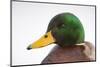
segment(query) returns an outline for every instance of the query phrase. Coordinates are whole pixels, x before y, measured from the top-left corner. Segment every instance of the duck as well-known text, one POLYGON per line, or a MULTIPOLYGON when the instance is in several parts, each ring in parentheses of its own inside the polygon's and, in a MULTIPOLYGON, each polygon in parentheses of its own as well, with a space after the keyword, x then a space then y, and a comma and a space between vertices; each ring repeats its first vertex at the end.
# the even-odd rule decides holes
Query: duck
POLYGON ((81 21, 80 21, 78 17, 71 13, 67 12, 63 13, 58 14, 51 19, 48 25, 48 27, 46 33, 37 40, 29 45, 27 48, 29 50, 33 49, 40 48, 53 44, 57 44, 56 45, 51 51, 48 55, 41 63, 42 64, 57 63, 72 62, 87 61, 91 61, 95 60, 94 55, 92 56, 94 57, 90 56, 94 53, 92 53, 94 50, 94 45, 93 47, 92 43, 85 41, 85 31, 81 21))

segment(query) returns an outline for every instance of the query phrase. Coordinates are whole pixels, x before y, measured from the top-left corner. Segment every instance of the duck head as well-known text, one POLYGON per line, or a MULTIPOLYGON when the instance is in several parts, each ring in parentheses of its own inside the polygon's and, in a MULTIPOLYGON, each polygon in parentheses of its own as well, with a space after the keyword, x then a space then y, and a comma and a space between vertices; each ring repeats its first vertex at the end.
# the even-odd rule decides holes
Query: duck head
POLYGON ((79 44, 84 42, 84 37, 85 37, 84 33, 84 29, 82 25, 80 20, 74 15, 71 13, 62 13, 60 14, 59 14, 53 17, 50 22, 48 26, 46 34, 45 34, 38 40, 29 45, 27 49, 29 50, 30 49, 39 48, 49 45, 53 43, 55 43, 62 47, 66 47, 72 45, 79 44))

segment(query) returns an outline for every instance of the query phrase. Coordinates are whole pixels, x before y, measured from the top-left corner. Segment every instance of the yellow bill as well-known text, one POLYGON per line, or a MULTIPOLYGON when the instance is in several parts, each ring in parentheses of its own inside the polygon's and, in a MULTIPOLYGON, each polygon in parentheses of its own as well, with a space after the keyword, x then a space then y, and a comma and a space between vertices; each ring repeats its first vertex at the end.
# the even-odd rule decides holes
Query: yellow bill
POLYGON ((29 45, 27 49, 30 50, 30 49, 39 48, 43 47, 55 42, 55 40, 52 35, 51 32, 52 31, 48 32, 40 38, 40 39, 33 43, 29 45))

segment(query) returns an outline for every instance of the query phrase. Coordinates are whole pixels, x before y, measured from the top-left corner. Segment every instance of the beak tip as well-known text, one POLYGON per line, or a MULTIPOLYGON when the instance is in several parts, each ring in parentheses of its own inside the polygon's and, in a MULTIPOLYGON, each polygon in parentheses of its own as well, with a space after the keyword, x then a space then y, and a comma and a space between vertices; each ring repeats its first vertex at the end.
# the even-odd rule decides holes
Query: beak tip
POLYGON ((27 50, 28 50, 32 49, 28 47, 27 50))
POLYGON ((28 45, 27 50, 33 49, 29 46, 28 45))

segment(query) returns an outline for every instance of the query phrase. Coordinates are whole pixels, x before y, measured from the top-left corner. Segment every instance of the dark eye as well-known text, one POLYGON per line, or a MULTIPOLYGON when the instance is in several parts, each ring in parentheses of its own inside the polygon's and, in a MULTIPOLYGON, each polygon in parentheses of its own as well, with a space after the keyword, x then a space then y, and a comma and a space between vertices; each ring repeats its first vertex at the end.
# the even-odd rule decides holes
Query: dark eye
POLYGON ((60 25, 59 23, 57 27, 60 28, 64 27, 65 25, 62 23, 60 23, 60 25))
POLYGON ((64 27, 66 25, 62 24, 61 27, 64 27))

